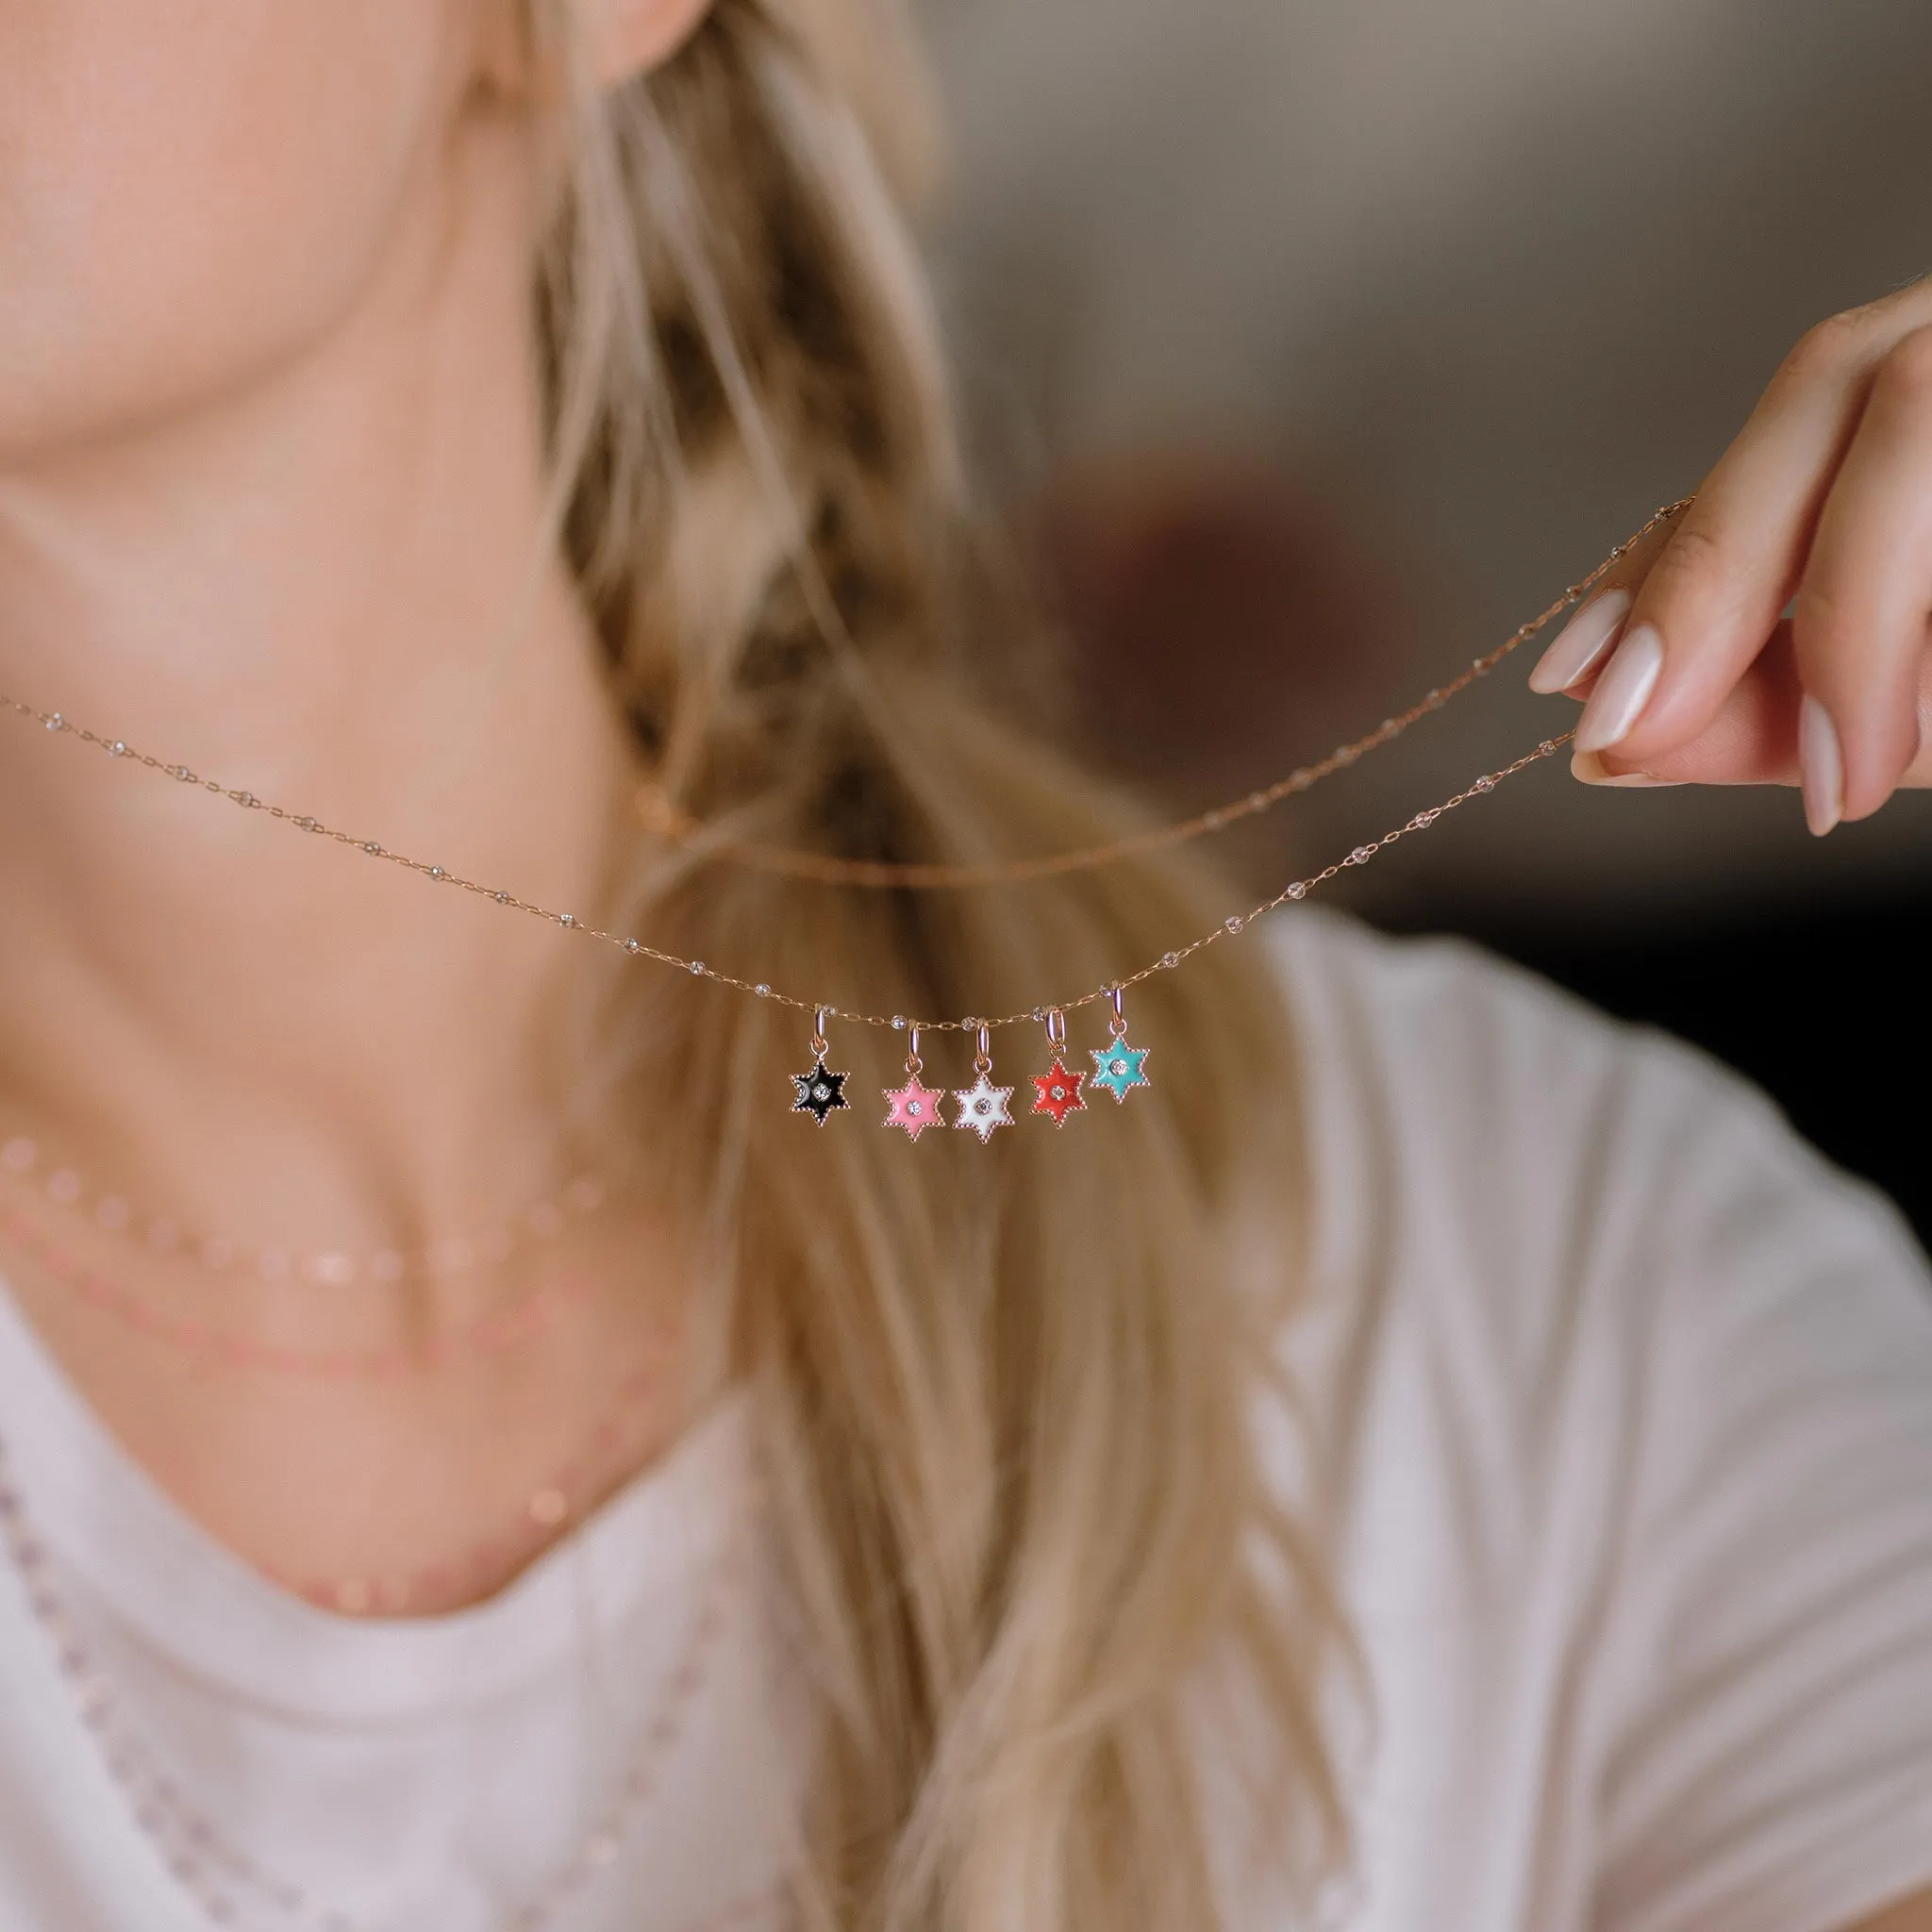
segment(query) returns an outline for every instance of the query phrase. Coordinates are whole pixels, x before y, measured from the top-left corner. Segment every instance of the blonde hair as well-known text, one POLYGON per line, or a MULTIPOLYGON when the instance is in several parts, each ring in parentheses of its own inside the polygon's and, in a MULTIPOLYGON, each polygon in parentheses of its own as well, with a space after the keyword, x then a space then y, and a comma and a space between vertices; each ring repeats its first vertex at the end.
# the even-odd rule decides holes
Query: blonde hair
MULTIPOLYGON (((1275 1274, 1292 1280, 1300 1170, 1291 1056, 1277 991, 1256 956, 1224 947, 1134 998, 1136 1036, 1155 1045, 1156 1091, 1061 1134, 941 1135, 915 1148, 878 1130, 861 1096, 896 1079, 901 1038, 833 1032, 853 1069, 859 1116, 820 1134, 787 1111, 808 1026, 704 983, 628 974, 599 1042, 638 1121, 675 1093, 678 1127, 652 1144, 656 1170, 695 1217, 726 1308, 732 1366, 753 1388, 795 1657, 812 1687, 815 1749, 801 1917, 855 1932, 1196 1932, 1218 1922, 1193 1689, 1213 1660, 1232 1661, 1265 1740, 1250 1796, 1283 1861, 1303 1875, 1336 1847, 1339 1810, 1315 1711, 1327 1617, 1314 1569, 1259 1467, 1250 1427, 1278 1360, 1281 1298, 1240 1288, 1234 1241, 1267 1205, 1275 1274)), ((903 207, 931 165, 924 92, 898 8, 882 0, 721 0, 687 48, 648 81, 577 101, 569 177, 541 286, 566 539, 645 758, 675 805, 724 832, 886 859, 981 858, 1088 841, 1124 824, 1122 804, 999 712, 987 673, 994 638, 1037 637, 988 568, 965 500, 943 367, 903 207)), ((1057 990, 1091 988, 1213 923, 1212 882, 1179 864, 1140 865, 1011 893, 846 893, 724 865, 640 840, 627 912, 660 943, 850 1007, 918 1016, 1022 1008, 1057 990)))

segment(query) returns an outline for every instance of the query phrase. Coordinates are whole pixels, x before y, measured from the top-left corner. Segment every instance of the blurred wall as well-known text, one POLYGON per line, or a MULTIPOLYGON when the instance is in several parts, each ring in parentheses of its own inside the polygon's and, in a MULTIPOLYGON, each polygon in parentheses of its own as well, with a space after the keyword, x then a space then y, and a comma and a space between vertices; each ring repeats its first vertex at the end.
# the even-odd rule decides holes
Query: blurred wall
MULTIPOLYGON (((1260 465, 1330 525, 1373 598, 1315 597, 1331 621, 1307 632, 1342 688, 1319 698, 1291 650, 1229 635, 1223 660, 1191 650, 1190 680, 1222 690, 1207 713, 1245 719, 1239 741, 1148 748, 1139 776, 1202 803, 1224 770, 1235 791, 1381 717, 1507 633, 1714 461, 1785 350, 1810 322, 1932 269, 1932 7, 1893 0, 927 0, 957 160, 940 254, 971 393, 1024 490, 1203 464, 1260 465)), ((1932 810, 1916 799, 1814 848, 1788 794, 1593 793, 1542 768, 1361 879, 1371 904, 1388 910, 1503 900, 1542 915, 1644 920, 1791 895, 1858 895, 1915 882, 1932 850, 1932 810)), ((1340 849, 1535 741, 1571 708, 1521 691, 1528 661, 1313 799, 1277 841, 1340 849)))

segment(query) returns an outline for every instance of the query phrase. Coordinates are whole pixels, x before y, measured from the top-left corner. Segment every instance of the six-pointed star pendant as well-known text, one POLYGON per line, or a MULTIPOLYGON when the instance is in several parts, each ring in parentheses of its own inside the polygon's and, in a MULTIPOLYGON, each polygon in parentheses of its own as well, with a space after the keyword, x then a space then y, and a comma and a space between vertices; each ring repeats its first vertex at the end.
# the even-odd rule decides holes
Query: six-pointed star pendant
POLYGON ((885 1126, 902 1128, 915 1144, 925 1129, 943 1125, 941 1114, 942 1092, 924 1089, 914 1073, 908 1075, 908 1085, 899 1090, 887 1090, 884 1095, 890 1109, 884 1123, 885 1126))
POLYGON ((824 1125, 831 1113, 849 1109, 850 1104, 843 1093, 849 1074, 828 1071, 822 1058, 809 1074, 792 1076, 798 1093, 792 1111, 812 1116, 820 1128, 824 1125))
POLYGON ((1150 1088, 1153 1084, 1143 1070, 1151 1050, 1133 1048, 1123 1036, 1112 1041, 1106 1049, 1091 1050, 1095 1065, 1093 1084, 1112 1094, 1118 1103, 1124 1104, 1129 1091, 1137 1088, 1150 1088))
POLYGON ((954 1124, 956 1128, 973 1130, 979 1134, 984 1144, 997 1128, 1014 1126, 1009 1106, 1014 1089, 993 1087, 988 1074, 981 1074, 974 1089, 955 1091, 958 1111, 954 1124))
POLYGON ((1033 1108, 1034 1114, 1051 1116, 1057 1128, 1062 1127, 1070 1112, 1088 1110, 1081 1090, 1085 1075, 1069 1071, 1058 1058, 1048 1074, 1033 1077, 1038 1095, 1033 1108))

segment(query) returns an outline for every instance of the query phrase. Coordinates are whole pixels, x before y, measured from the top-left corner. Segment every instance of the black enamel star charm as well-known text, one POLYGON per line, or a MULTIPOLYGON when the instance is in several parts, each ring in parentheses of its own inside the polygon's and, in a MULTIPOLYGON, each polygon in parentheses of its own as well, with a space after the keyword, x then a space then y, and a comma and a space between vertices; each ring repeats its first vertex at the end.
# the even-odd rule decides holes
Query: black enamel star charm
POLYGON ((793 1112, 811 1116, 822 1128, 833 1112, 851 1109, 844 1091, 849 1074, 829 1071, 821 1057, 809 1074, 792 1076, 797 1092, 793 1112))

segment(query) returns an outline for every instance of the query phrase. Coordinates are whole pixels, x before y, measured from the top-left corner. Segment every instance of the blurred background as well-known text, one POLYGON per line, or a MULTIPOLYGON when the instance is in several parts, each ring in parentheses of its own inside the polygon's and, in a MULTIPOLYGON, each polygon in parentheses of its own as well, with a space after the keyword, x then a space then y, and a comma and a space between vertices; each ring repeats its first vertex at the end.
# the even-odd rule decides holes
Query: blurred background
MULTIPOLYGON (((1502 640, 1715 462, 1790 343, 1814 321, 1932 271, 1932 7, 1871 0, 925 0, 953 134, 953 175, 935 248, 972 414, 989 470, 1039 552, 1074 651, 1090 753, 1178 809, 1218 803, 1359 734, 1502 640)), ((1932 795, 1815 843, 1790 792, 1597 791, 1576 785, 1553 760, 1363 871, 1346 901, 1389 928, 1466 932, 1619 1011, 1690 1037, 1758 1079, 1833 1158, 1886 1186, 1932 1239, 1932 1186, 1919 1118, 1932 1073, 1922 991, 1932 966, 1932 795)), ((1338 856, 1573 722, 1574 707, 1524 690, 1534 651, 1401 741, 1271 819, 1229 855, 1258 885, 1338 856)))

